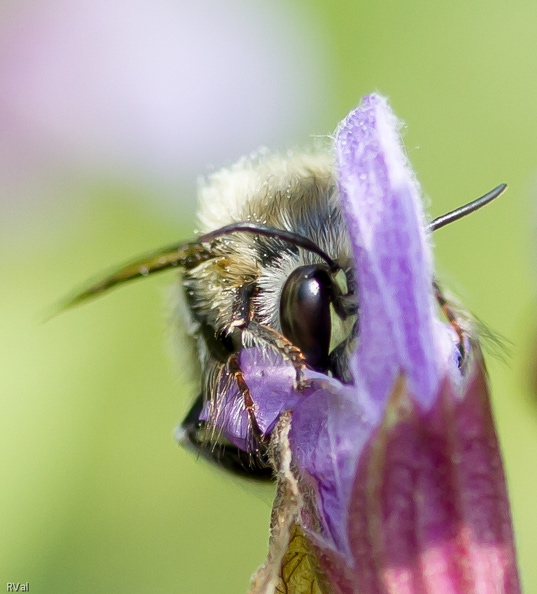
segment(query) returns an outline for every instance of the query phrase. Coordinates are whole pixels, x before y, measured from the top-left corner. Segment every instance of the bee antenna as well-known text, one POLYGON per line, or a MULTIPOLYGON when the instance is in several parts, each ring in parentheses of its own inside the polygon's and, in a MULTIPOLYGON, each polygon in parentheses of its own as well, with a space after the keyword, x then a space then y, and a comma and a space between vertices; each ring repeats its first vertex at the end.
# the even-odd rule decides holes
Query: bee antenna
POLYGON ((435 231, 452 222, 462 218, 471 213, 472 213, 481 208, 504 193, 507 188, 507 184, 503 183, 498 186, 484 195, 473 201, 454 210, 436 218, 428 224, 428 230, 435 231))
POLYGON ((218 237, 238 232, 245 233, 249 233, 279 239, 312 252, 322 258, 328 265, 333 273, 340 270, 340 266, 314 242, 308 238, 300 234, 286 230, 271 227, 256 223, 246 222, 236 222, 207 233, 198 238, 199 243, 208 243, 218 237))

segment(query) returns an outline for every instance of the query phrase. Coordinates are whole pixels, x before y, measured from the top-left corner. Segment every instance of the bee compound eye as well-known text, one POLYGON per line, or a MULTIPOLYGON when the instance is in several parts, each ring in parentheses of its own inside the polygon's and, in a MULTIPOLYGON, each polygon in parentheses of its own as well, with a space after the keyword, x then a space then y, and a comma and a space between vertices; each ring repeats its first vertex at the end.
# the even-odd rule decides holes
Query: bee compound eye
POLYGON ((283 335, 303 352, 307 363, 315 369, 324 370, 328 364, 328 357, 331 338, 331 318, 330 307, 334 293, 332 280, 324 265, 311 265, 297 268, 290 275, 283 287, 280 299, 280 321, 283 335))

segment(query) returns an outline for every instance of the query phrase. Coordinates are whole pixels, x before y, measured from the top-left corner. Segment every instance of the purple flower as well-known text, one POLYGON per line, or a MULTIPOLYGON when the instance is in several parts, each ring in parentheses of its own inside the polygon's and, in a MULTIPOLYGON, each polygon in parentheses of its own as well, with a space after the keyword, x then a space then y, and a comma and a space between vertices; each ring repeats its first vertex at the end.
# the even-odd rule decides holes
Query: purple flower
POLYGON ((352 243, 359 298, 359 342, 350 362, 353 382, 349 385, 312 373, 311 386, 297 399, 283 379, 285 364, 270 362, 272 371, 255 384, 267 362, 253 356, 243 367, 264 426, 272 428, 278 415, 280 419, 272 435, 274 460, 278 473, 278 494, 273 512, 271 542, 267 561, 254 577, 251 593, 320 592, 343 594, 515 593, 520 592, 509 507, 501 458, 491 413, 483 362, 477 342, 470 340, 465 364, 459 369, 458 337, 450 325, 440 319, 433 289, 432 255, 419 190, 399 141, 397 121, 384 99, 372 94, 340 125, 335 144, 339 190, 352 243), (265 406, 262 391, 272 394, 265 406))

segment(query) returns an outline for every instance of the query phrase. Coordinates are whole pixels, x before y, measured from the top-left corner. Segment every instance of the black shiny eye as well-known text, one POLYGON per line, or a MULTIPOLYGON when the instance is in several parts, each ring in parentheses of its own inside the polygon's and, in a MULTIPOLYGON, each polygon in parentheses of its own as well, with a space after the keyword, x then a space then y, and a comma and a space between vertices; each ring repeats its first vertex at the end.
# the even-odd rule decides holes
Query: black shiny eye
POLYGON ((280 302, 280 318, 282 333, 295 345, 300 348, 304 355, 308 364, 315 369, 322 370, 326 369, 329 361, 328 357, 331 338, 331 320, 330 305, 334 297, 333 282, 326 268, 322 265, 311 265, 297 268, 291 274, 283 287, 280 302))

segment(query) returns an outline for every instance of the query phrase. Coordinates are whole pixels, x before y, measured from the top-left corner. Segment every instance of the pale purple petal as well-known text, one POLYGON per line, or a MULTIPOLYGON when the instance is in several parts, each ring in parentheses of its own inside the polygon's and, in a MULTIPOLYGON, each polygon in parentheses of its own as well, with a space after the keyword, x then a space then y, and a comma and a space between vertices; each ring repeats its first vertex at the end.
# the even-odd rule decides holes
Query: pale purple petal
POLYGON ((322 512, 319 516, 321 529, 315 536, 326 546, 345 553, 350 556, 346 519, 359 455, 371 433, 373 426, 356 396, 356 390, 351 386, 333 384, 324 386, 300 401, 293 413, 290 435, 290 441, 297 466, 302 470, 306 470, 314 482, 314 486, 322 512))
POLYGON ((362 105, 348 116, 338 130, 336 144, 339 189, 353 247, 359 294, 360 313, 359 328, 360 342, 352 367, 356 384, 363 383, 367 394, 382 406, 389 394, 397 374, 401 372, 408 376, 411 390, 423 405, 430 405, 437 392, 443 363, 437 340, 432 283, 432 257, 426 234, 426 224, 417 183, 409 166, 398 136, 399 124, 383 97, 372 95, 365 98, 362 105))
POLYGON ((320 391, 298 403, 293 415, 290 442, 300 467, 315 480, 322 519, 327 528, 322 536, 332 541, 338 550, 349 556, 346 521, 354 477, 361 452, 374 427, 382 418, 386 401, 398 376, 402 373, 409 376, 414 394, 424 403, 430 403, 438 391, 441 359, 435 345, 436 323, 432 285, 431 255, 425 232, 426 228, 417 186, 408 167, 398 138, 396 121, 385 100, 377 96, 371 96, 343 122, 337 136, 338 182, 355 256, 355 268, 359 294, 359 347, 352 360, 353 386, 320 391))
POLYGON ((256 420, 261 431, 266 434, 270 433, 283 410, 292 410, 301 397, 301 393, 294 389, 294 382, 296 375, 295 369, 290 362, 283 361, 282 357, 269 350, 257 348, 250 348, 241 350, 240 365, 256 408, 256 420))

